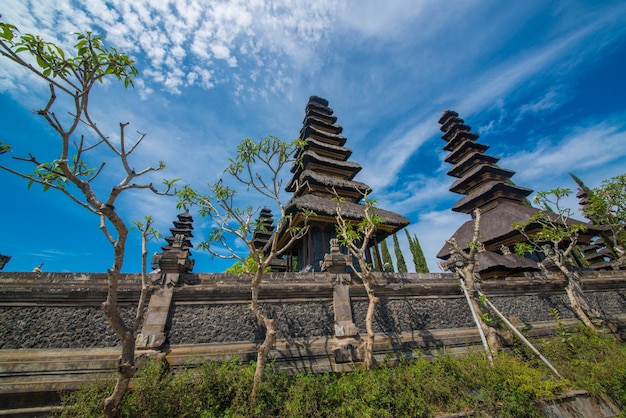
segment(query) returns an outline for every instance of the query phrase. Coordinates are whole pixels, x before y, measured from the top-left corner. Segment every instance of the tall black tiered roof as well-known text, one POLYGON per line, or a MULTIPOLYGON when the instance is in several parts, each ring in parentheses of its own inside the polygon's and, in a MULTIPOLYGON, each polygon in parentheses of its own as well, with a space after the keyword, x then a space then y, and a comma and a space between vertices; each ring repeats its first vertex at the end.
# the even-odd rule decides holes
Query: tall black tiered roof
POLYGON ((496 162, 500 159, 483 153, 489 148, 476 142, 479 137, 477 133, 471 132, 471 127, 460 118, 457 112, 446 110, 439 120, 443 134, 442 138, 446 143, 443 149, 450 152, 446 161, 454 165, 447 173, 453 177, 458 178, 451 187, 450 191, 467 196, 462 198, 453 206, 452 210, 464 213, 471 213, 478 208, 484 211, 497 206, 498 202, 507 201, 518 203, 523 202, 532 190, 514 185, 509 180, 516 172, 496 166, 496 162))
MULTIPOLYGON (((509 251, 515 243, 526 240, 519 231, 512 229, 512 223, 526 220, 539 211, 526 203, 526 198, 533 190, 514 185, 510 179, 516 172, 496 166, 499 158, 484 153, 490 147, 477 142, 479 135, 470 131, 471 127, 460 118, 457 112, 445 110, 440 119, 442 138, 446 143, 443 149, 450 152, 445 161, 453 165, 447 174, 458 179, 450 186, 450 191, 464 195, 451 209, 455 211, 469 214, 480 208, 481 216, 479 239, 485 250, 478 253, 478 265, 475 271, 483 277, 495 277, 520 274, 524 272, 538 270, 537 264, 532 260, 520 257, 509 251)), ((452 236, 460 246, 467 247, 473 236, 473 220, 468 220, 452 236)), ((436 256, 447 261, 452 255, 452 250, 447 243, 436 256)), ((588 241, 595 232, 588 228, 588 233, 578 238, 581 243, 588 241)), ((541 226, 537 224, 528 226, 527 233, 541 226)), ((572 223, 581 223, 575 220, 567 220, 572 223)))
MULTIPOLYGON (((335 217, 337 204, 334 199, 336 193, 345 200, 344 215, 357 218, 363 214, 363 209, 360 203, 363 197, 373 191, 368 185, 353 179, 362 168, 360 164, 348 160, 352 153, 350 149, 344 146, 347 138, 342 135, 343 128, 336 124, 337 118, 325 99, 313 95, 307 104, 300 136, 307 144, 295 155, 302 160, 292 167, 293 176, 285 190, 295 193, 287 206, 288 211, 294 212, 306 209, 311 210, 321 215, 335 217)), ((384 223, 396 230, 408 225, 408 219, 392 212, 380 209, 376 209, 378 215, 382 217, 384 223)))
POLYGON ((161 249, 164 251, 171 249, 173 243, 176 239, 176 235, 183 235, 184 237, 183 244, 181 249, 188 250, 193 247, 190 240, 193 236, 191 231, 193 230, 193 218, 189 212, 185 212, 177 215, 178 220, 173 222, 174 226, 170 230, 171 235, 165 238, 168 244, 166 246, 162 246, 161 249))
MULTIPOLYGON (((334 228, 337 209, 336 194, 342 198, 342 213, 347 219, 360 220, 364 215, 364 207, 360 201, 373 190, 366 184, 353 179, 361 170, 361 165, 349 160, 353 151, 345 146, 346 137, 342 135, 343 127, 337 124, 337 118, 325 99, 313 95, 307 103, 300 135, 305 144, 296 154, 298 161, 291 169, 293 175, 285 190, 294 194, 285 207, 286 215, 292 215, 296 223, 304 223, 304 212, 313 211, 314 215, 308 217, 308 224, 316 226, 321 248, 326 248, 328 239, 334 237, 334 228), (327 231, 328 227, 333 231, 333 237, 328 237, 329 233, 319 231, 327 231)), ((409 224, 408 218, 376 207, 375 212, 383 220, 372 242, 378 242, 409 224)), ((310 244, 314 249, 302 247, 294 252, 303 251, 308 254, 312 251, 317 251, 318 244, 310 244)), ((287 236, 279 237, 279 242, 286 240, 287 236)), ((301 242, 296 245, 306 245, 301 242)))

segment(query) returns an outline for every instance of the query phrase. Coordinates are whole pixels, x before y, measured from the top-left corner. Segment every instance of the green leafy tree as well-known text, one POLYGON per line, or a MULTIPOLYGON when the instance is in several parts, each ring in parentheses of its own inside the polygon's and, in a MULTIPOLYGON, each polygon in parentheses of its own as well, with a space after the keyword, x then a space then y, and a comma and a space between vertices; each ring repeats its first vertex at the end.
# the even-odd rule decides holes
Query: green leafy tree
MULTIPOLYGON (((552 190, 538 192, 534 198, 534 202, 538 205, 540 210, 526 220, 514 223, 512 227, 524 235, 526 241, 515 244, 515 252, 522 256, 529 253, 535 253, 543 255, 544 259, 541 263, 545 266, 547 261, 551 262, 563 275, 567 279, 566 291, 571 308, 579 319, 590 329, 597 330, 587 314, 591 310, 580 285, 580 280, 577 273, 571 269, 570 258, 579 241, 580 234, 586 231, 587 227, 583 223, 570 219, 573 213, 571 209, 562 207, 562 200, 571 194, 571 190, 566 188, 557 188, 552 190)), ((599 316, 599 312, 594 314, 599 316)))
MULTIPOLYGON (((42 161, 35 154, 36 149, 26 157, 13 157, 15 164, 7 162, 0 165, 0 169, 28 180, 29 189, 33 184, 41 185, 44 191, 55 190, 62 193, 72 201, 100 218, 99 226, 113 250, 113 263, 108 272, 108 294, 103 306, 104 314, 121 342, 122 350, 116 385, 112 394, 100 403, 106 414, 111 416, 127 390, 130 380, 135 373, 135 341, 137 326, 125 323, 118 308, 117 293, 124 260, 126 240, 129 230, 126 222, 115 207, 116 200, 121 194, 130 190, 145 189, 157 194, 167 194, 176 180, 166 181, 164 190, 160 191, 149 181, 140 182, 149 173, 165 169, 165 164, 161 161, 157 166, 135 171, 131 158, 144 138, 145 134, 130 143, 125 134, 126 123, 120 123, 120 137, 106 136, 91 115, 90 98, 95 86, 110 78, 120 80, 126 88, 133 85, 132 80, 138 73, 131 58, 113 48, 106 47, 101 36, 96 36, 89 32, 76 34, 76 44, 70 53, 36 35, 27 34, 21 35, 16 27, 0 21, 0 57, 31 72, 48 83, 50 95, 47 104, 35 113, 43 118, 58 136, 58 158, 51 161, 42 161), (100 176, 111 156, 120 163, 121 179, 112 183, 106 181, 112 176, 100 176), (57 95, 65 96, 68 109, 56 112, 63 104, 57 104, 57 95), (19 166, 30 165, 34 170, 26 171, 19 166)), ((0 154, 6 154, 10 146, 2 143, 0 154)))
POLYGON ((393 234, 394 252, 396 256, 397 266, 398 268, 398 272, 402 273, 406 273, 408 271, 407 268, 400 246, 398 239, 396 234, 393 234))
POLYGON ((412 239, 407 229, 405 229, 406 236, 409 243, 409 247, 411 252, 416 272, 419 273, 428 273, 429 271, 418 237, 415 234, 412 239))
POLYGON ((394 272, 394 267, 393 262, 386 240, 383 240, 381 243, 382 260, 383 264, 383 271, 394 272))
POLYGON ((373 325, 373 320, 376 308, 380 300, 375 293, 373 271, 372 266, 366 262, 365 254, 369 250, 370 242, 382 220, 375 212, 375 201, 364 195, 363 216, 361 220, 357 221, 344 217, 341 204, 345 201, 335 193, 337 205, 336 210, 336 227, 339 243, 347 249, 350 256, 350 268, 360 278, 368 296, 368 308, 365 320, 367 336, 365 347, 365 365, 368 370, 372 368, 374 363, 373 354, 375 335, 373 325), (358 266, 353 265, 356 259, 358 266))
POLYGON ((600 186, 589 191, 587 203, 583 208, 583 214, 596 225, 603 226, 605 229, 603 239, 615 258, 614 267, 618 268, 626 266, 626 173, 614 177, 603 181, 600 186))
POLYGON ((259 292, 264 272, 268 269, 275 258, 280 256, 294 243, 305 235, 309 229, 306 220, 309 214, 305 213, 305 225, 298 226, 292 216, 287 214, 280 197, 282 186, 281 174, 284 167, 298 162, 293 156, 296 150, 303 148, 304 142, 298 139, 288 143, 271 136, 256 142, 250 139, 243 140, 238 146, 235 158, 231 159, 222 179, 208 185, 209 193, 203 194, 187 185, 178 192, 179 207, 197 206, 200 216, 209 218, 215 226, 205 241, 199 244, 198 248, 206 251, 214 257, 239 260, 238 268, 249 275, 251 287, 251 301, 250 308, 261 327, 265 329, 265 338, 257 351, 257 361, 250 401, 255 403, 258 389, 269 352, 274 344, 276 332, 273 319, 266 316, 259 308, 259 292), (225 183, 232 180, 247 189, 255 192, 263 199, 269 200, 280 209, 280 217, 276 222, 274 233, 264 249, 256 249, 253 238, 255 228, 265 228, 255 217, 264 205, 260 204, 255 207, 238 205, 240 198, 235 189, 225 183), (249 253, 241 255, 232 243, 233 238, 244 243, 249 253), (285 241, 280 242, 276 237, 288 237, 285 241))

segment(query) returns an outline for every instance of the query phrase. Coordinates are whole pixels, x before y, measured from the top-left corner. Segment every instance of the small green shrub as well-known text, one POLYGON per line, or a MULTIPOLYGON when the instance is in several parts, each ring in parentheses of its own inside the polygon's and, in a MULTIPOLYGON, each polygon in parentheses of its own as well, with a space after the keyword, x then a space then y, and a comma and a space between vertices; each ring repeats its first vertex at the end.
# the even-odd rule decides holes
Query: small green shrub
POLYGON ((115 385, 115 381, 112 377, 111 379, 100 381, 93 384, 82 386, 79 390, 65 393, 62 397, 62 409, 57 412, 53 412, 51 416, 58 416, 64 418, 102 417, 104 416, 97 403, 111 394, 115 385))
POLYGON ((547 357, 554 358, 555 366, 562 374, 575 383, 576 388, 586 390, 595 395, 605 394, 617 402, 622 409, 626 408, 626 346, 611 336, 596 333, 583 326, 579 326, 573 331, 547 339, 543 340, 541 345, 547 357))

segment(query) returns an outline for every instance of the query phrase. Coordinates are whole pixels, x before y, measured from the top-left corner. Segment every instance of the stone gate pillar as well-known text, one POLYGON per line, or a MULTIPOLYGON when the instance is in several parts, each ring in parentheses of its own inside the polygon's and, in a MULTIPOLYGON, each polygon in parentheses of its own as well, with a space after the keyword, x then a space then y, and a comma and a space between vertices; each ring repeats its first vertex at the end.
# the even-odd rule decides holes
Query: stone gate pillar
POLYGON ((335 321, 334 325, 335 335, 335 345, 332 350, 335 358, 335 363, 346 363, 359 361, 357 348, 359 345, 358 329, 353 321, 351 306, 350 293, 351 275, 345 271, 348 265, 349 256, 342 254, 339 250, 338 239, 330 239, 331 250, 329 254, 325 254, 322 266, 322 271, 326 271, 329 275, 329 280, 333 286, 333 304, 335 321))

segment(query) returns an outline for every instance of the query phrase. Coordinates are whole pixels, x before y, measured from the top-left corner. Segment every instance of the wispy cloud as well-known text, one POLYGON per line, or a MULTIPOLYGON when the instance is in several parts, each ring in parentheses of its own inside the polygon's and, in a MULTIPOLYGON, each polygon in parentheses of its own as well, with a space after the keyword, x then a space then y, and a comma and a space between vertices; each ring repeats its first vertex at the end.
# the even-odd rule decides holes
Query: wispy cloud
POLYGON ((517 171, 516 180, 523 184, 551 178, 557 178, 573 170, 579 170, 579 172, 588 172, 600 169, 610 163, 626 159, 626 149, 623 145, 626 141, 626 127, 622 124, 613 125, 607 122, 601 122, 585 127, 577 127, 571 130, 555 134, 556 139, 547 138, 538 142, 535 149, 520 152, 502 159, 500 163, 503 167, 507 167, 517 171))
POLYGON ((56 40, 69 47, 68 40, 59 39, 60 34, 89 30, 97 32, 105 30, 108 42, 129 53, 142 56, 141 66, 147 69, 144 73, 147 78, 172 93, 180 94, 183 88, 191 86, 199 79, 203 88, 210 88, 219 83, 245 83, 239 86, 248 90, 251 85, 260 90, 275 90, 291 82, 291 73, 295 67, 306 68, 304 64, 313 53, 314 45, 325 37, 333 21, 337 7, 330 1, 310 1, 295 3, 287 1, 269 3, 263 2, 223 1, 210 3, 194 0, 179 0, 156 2, 146 0, 130 2, 118 0, 107 2, 92 0, 64 1, 42 8, 23 5, 3 11, 4 17, 29 32, 35 31, 52 40, 56 40))

